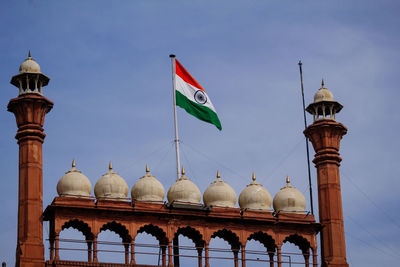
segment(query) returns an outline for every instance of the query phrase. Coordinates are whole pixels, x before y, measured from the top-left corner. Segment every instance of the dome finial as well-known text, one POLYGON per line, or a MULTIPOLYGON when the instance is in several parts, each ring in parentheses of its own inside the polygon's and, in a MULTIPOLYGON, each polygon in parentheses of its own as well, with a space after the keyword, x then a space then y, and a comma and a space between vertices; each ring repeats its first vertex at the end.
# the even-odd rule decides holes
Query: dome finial
POLYGON ((109 165, 109 169, 111 172, 112 168, 112 163, 110 159, 109 165))
POLYGON ((146 165, 146 173, 149 173, 150 172, 147 162, 146 165))
POLYGON ((181 174, 182 176, 186 174, 185 173, 184 166, 182 164, 181 174))
POLYGON ((218 179, 221 178, 220 173, 219 169, 218 171, 217 169, 217 176, 216 176, 218 179))
POLYGON ((255 172, 253 172, 252 177, 252 179, 255 183, 256 179, 255 172))
POLYGON ((324 88, 324 79, 322 77, 321 87, 324 88))
POLYGON ((290 184, 290 179, 288 175, 287 175, 286 179, 286 183, 289 184, 290 184))
POLYGON ((72 167, 75 168, 76 167, 76 163, 74 158, 72 162, 72 167))
POLYGON ((28 58, 31 58, 31 53, 29 49, 28 54, 28 58))

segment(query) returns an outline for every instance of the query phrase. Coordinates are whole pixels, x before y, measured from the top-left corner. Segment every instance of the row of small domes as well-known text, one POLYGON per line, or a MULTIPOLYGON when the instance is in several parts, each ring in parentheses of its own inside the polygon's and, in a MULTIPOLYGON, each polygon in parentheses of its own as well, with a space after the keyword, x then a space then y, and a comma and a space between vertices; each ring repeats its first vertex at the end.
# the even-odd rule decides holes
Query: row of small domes
MULTIPOLYGON (((75 167, 75 161, 73 161, 72 167, 59 181, 57 185, 57 192, 61 196, 89 197, 91 193, 91 184, 88 178, 75 167)), ((94 192, 97 199, 111 199, 126 198, 129 190, 128 185, 122 177, 112 170, 112 166, 110 161, 109 171, 100 178, 95 185, 94 192)), ((256 180, 253 172, 252 182, 244 188, 239 197, 239 205, 241 209, 267 210, 271 210, 272 199, 270 193, 260 184, 256 180)), ((235 207, 237 197, 235 192, 229 184, 222 180, 218 171, 216 180, 212 182, 203 195, 203 201, 206 206, 231 207, 235 207)), ((163 185, 151 174, 146 164, 146 174, 136 182, 131 191, 131 196, 133 200, 140 201, 164 201, 165 191, 163 185)), ((185 175, 184 169, 182 167, 182 176, 168 189, 167 198, 169 203, 178 202, 190 204, 201 204, 201 193, 197 186, 188 178, 185 175)), ((275 211, 292 212, 305 212, 305 199, 302 193, 294 187, 290 185, 289 177, 287 177, 286 184, 275 196, 273 200, 273 207, 275 211)))

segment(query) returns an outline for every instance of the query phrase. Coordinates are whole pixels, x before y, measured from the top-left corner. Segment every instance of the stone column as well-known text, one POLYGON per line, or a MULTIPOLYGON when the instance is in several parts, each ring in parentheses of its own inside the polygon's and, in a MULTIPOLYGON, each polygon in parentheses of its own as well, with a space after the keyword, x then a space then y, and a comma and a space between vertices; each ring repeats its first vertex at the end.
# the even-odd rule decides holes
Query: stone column
POLYGON ((167 266, 167 258, 166 251, 167 247, 164 245, 161 246, 162 256, 162 266, 165 267, 167 266))
POLYGON ((93 262, 96 263, 98 262, 97 251, 97 235, 94 236, 93 245, 93 262))
POLYGON ((309 257, 310 255, 308 253, 307 251, 307 253, 303 253, 303 254, 305 261, 305 267, 309 267, 309 257))
POLYGON ((54 259, 54 237, 51 236, 49 241, 50 245, 50 261, 53 261, 54 259))
POLYGON ((42 145, 44 141, 45 135, 43 127, 46 114, 51 110, 53 103, 46 98, 38 94, 23 94, 16 98, 10 100, 8 107, 8 111, 14 113, 18 129, 17 133, 15 137, 18 141, 19 147, 19 180, 18 203, 18 226, 17 243, 16 266, 43 266, 44 262, 43 227, 42 215, 43 211, 43 204, 42 200, 43 196, 42 149, 42 145))
POLYGON ((281 249, 281 245, 277 246, 277 266, 280 267, 282 266, 282 260, 281 249))
POLYGON ((59 259, 59 235, 57 232, 55 235, 55 260, 58 261, 59 259))
POLYGON ((92 252, 92 241, 87 241, 88 253, 88 262, 92 262, 93 257, 92 252))
POLYGON ((267 253, 269 254, 269 257, 270 267, 274 267, 274 253, 272 252, 267 253))
POLYGON ((180 259, 179 252, 179 237, 178 235, 173 238, 173 246, 174 262, 174 267, 178 267, 180 266, 179 259, 180 259))
POLYGON ((245 250, 245 246, 242 245, 241 248, 241 255, 242 267, 246 267, 246 257, 245 250))
POLYGON ((134 238, 131 242, 131 257, 130 264, 132 265, 136 264, 135 257, 135 243, 134 238))
POLYGON ((233 250, 234 258, 234 265, 235 267, 239 267, 238 258, 239 251, 235 249, 233 250))
POLYGON ((129 264, 129 243, 124 243, 125 251, 125 264, 129 264))
POLYGON ((210 267, 209 258, 209 243, 207 242, 205 242, 205 267, 210 267))
POLYGON ((313 267, 317 267, 318 266, 317 257, 317 250, 316 248, 312 248, 313 265, 313 267))
POLYGON ((173 267, 173 256, 172 252, 173 254, 172 249, 172 241, 168 241, 168 267, 173 267))
POLYGON ((202 250, 204 249, 200 248, 197 248, 198 256, 198 267, 202 267, 202 250))
POLYGON ((324 226, 321 231, 321 250, 322 266, 347 267, 344 228, 339 168, 341 160, 339 152, 341 137, 347 133, 346 127, 336 121, 328 119, 323 120, 317 120, 304 131, 305 136, 312 142, 314 149, 316 153, 313 161, 317 169, 318 194, 319 212, 320 223, 324 226))

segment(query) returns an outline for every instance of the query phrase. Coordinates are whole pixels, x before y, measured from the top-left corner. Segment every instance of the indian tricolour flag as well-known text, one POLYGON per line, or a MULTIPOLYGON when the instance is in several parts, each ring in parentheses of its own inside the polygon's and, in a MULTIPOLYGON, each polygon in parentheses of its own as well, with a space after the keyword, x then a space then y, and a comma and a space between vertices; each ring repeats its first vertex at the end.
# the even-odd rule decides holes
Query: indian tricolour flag
POLYGON ((186 70, 180 63, 178 60, 174 59, 175 61, 175 79, 176 101, 177 106, 179 106, 184 109, 189 113, 201 120, 213 124, 220 130, 222 129, 221 124, 218 117, 215 109, 210 99, 205 91, 202 87, 186 70))

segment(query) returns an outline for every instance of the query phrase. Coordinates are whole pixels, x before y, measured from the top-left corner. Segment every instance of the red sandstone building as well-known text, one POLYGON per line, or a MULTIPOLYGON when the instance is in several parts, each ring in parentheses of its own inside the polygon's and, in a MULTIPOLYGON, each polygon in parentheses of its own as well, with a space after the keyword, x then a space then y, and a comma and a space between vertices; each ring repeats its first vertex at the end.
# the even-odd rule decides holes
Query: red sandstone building
POLYGON ((163 185, 146 169, 146 174, 138 180, 131 190, 131 198, 127 198, 129 189, 125 181, 109 165, 109 170, 94 186, 95 198, 91 194, 91 183, 75 166, 62 177, 57 186, 59 196, 43 211, 42 145, 45 137, 43 126, 46 114, 52 109, 53 103, 43 96, 42 88, 48 84, 49 78, 41 73, 39 65, 30 55, 20 66, 19 73, 11 78, 11 83, 19 88, 19 96, 9 101, 8 110, 15 114, 18 130, 16 136, 19 147, 19 182, 18 233, 16 253, 16 266, 145 266, 136 264, 135 239, 137 235, 144 232, 153 235, 158 241, 162 266, 179 266, 179 251, 178 236, 182 235, 192 240, 198 254, 197 258, 198 266, 210 266, 209 245, 212 238, 219 237, 227 241, 231 248, 231 259, 234 266, 246 266, 246 243, 250 240, 256 240, 263 244, 269 259, 264 266, 283 266, 282 245, 286 242, 295 243, 302 252, 305 266, 326 266, 347 266, 341 197, 339 168, 341 159, 339 155, 340 140, 347 130, 342 124, 336 121, 336 115, 343 107, 334 100, 331 92, 322 85, 314 97, 314 102, 307 107, 307 111, 313 115, 314 121, 304 132, 312 143, 316 153, 313 161, 317 169, 319 216, 321 222, 316 222, 314 216, 305 212, 305 197, 287 181, 286 185, 272 198, 268 191, 257 182, 254 174, 251 182, 239 195, 239 208, 235 206, 237 198, 235 192, 219 175, 203 194, 203 203, 201 203, 201 192, 182 170, 182 175, 168 191, 167 196, 168 201, 164 202, 165 191, 163 185), (71 227, 83 232, 87 246, 87 261, 75 261, 71 259, 60 259, 60 232, 71 227), (121 237, 125 256, 125 264, 101 263, 98 259, 98 234, 105 230, 112 230, 121 237), (49 221, 49 236, 50 256, 45 260, 43 238, 43 220, 49 221), (321 255, 317 256, 317 236, 320 232, 321 255))

